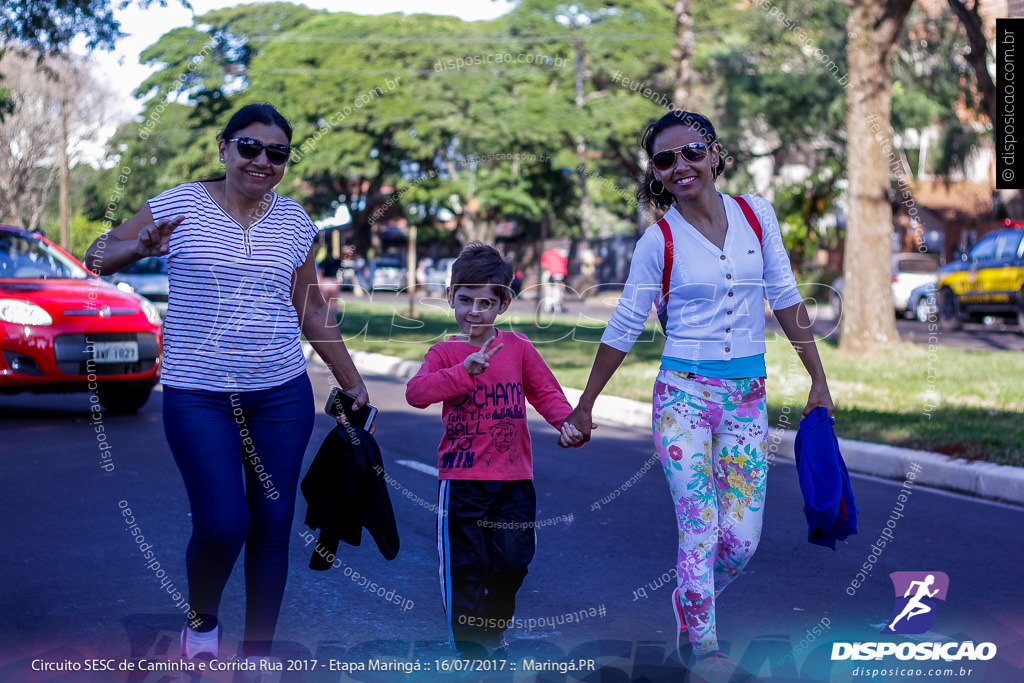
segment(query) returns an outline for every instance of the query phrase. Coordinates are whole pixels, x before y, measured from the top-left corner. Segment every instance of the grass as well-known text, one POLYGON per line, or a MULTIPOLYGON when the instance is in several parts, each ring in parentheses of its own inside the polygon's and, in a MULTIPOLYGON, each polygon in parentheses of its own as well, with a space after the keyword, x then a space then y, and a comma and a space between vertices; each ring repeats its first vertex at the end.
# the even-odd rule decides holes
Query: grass
MULTIPOLYGON (((1019 409, 1024 403, 1024 354, 1010 351, 969 351, 951 347, 899 343, 871 356, 849 356, 828 343, 817 343, 827 373, 836 410, 836 430, 839 437, 932 451, 973 460, 1024 466, 1024 420, 1019 409)), ((416 319, 404 317, 404 308, 391 303, 367 304, 346 300, 339 320, 348 347, 420 361, 430 345, 458 331, 448 309, 420 307, 416 319)), ((538 327, 533 320, 510 313, 499 318, 499 328, 525 333, 534 343, 563 386, 581 388, 585 385, 605 321, 553 317, 538 327)), ((786 338, 769 334, 766 357, 770 422, 776 426, 787 411, 792 423, 804 407, 810 381, 786 338)), ((650 402, 664 337, 652 323, 609 384, 605 393, 650 402)))

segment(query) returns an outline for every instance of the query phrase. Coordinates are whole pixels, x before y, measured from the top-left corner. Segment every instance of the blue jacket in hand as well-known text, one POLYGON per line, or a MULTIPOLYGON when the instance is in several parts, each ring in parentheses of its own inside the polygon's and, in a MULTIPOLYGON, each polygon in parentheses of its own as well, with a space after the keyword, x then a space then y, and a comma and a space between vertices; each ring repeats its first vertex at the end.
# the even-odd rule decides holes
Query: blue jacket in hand
POLYGON ((804 510, 808 523, 808 542, 836 549, 836 541, 857 533, 857 510, 848 472, 833 429, 834 421, 823 407, 818 407, 801 420, 795 443, 796 464, 801 492, 804 498, 804 510))

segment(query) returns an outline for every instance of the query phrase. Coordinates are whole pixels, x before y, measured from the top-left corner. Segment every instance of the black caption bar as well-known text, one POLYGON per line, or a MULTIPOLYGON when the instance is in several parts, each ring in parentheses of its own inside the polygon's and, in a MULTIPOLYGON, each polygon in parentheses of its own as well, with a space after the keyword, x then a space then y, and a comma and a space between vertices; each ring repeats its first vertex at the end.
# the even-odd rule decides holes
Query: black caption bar
POLYGON ((996 79, 996 94, 997 106, 995 122, 996 188, 1004 190, 1015 189, 1024 189, 1024 128, 1019 127, 1015 97, 1019 87, 1022 95, 1022 108, 1024 108, 1024 18, 996 18, 996 60, 997 64, 996 79))

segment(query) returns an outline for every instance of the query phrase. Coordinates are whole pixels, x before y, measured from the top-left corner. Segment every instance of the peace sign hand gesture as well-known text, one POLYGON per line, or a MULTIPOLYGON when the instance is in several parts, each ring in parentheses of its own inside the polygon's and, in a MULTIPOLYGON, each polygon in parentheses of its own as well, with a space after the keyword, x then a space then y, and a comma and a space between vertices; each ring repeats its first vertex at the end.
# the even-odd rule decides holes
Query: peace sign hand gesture
POLYGON ((155 221, 144 227, 139 231, 135 249, 140 257, 166 255, 169 251, 169 245, 171 234, 176 227, 184 220, 184 216, 178 216, 172 219, 155 221))
POLYGON ((490 344, 498 337, 493 337, 484 343, 480 350, 469 355, 464 361, 464 365, 470 375, 475 375, 483 373, 489 366, 489 361, 503 346, 503 344, 499 344, 488 352, 490 344))

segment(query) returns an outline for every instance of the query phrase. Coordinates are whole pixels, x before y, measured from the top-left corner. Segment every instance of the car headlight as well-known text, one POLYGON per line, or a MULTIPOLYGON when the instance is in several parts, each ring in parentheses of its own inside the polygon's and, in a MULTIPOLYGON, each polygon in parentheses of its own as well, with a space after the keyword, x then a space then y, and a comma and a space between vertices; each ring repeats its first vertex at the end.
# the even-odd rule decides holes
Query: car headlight
POLYGON ((162 325, 162 318, 158 309, 148 300, 142 297, 139 304, 147 319, 152 325, 157 326, 162 325))
POLYGON ((38 326, 52 326, 53 320, 51 316, 46 310, 39 306, 25 301, 9 299, 0 299, 0 321, 16 324, 38 326))

